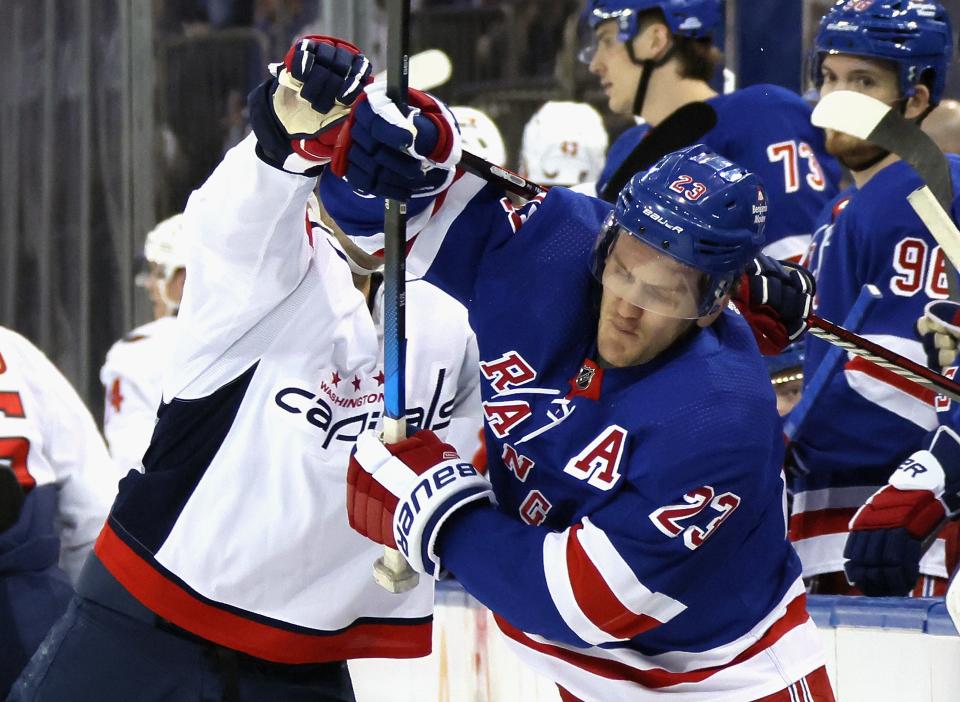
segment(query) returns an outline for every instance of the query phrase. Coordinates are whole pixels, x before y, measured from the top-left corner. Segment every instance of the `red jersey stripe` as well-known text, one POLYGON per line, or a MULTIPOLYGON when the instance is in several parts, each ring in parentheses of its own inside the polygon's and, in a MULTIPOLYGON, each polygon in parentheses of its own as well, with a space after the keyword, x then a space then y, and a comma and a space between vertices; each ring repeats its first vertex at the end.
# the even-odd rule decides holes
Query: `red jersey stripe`
POLYGON ((95 545, 94 551, 112 575, 144 606, 182 629, 215 643, 270 661, 287 664, 302 664, 369 657, 413 658, 427 655, 431 648, 432 622, 403 625, 376 623, 357 624, 335 632, 302 633, 286 630, 247 618, 206 603, 181 586, 168 579, 131 549, 112 529, 109 523, 104 526, 95 545))

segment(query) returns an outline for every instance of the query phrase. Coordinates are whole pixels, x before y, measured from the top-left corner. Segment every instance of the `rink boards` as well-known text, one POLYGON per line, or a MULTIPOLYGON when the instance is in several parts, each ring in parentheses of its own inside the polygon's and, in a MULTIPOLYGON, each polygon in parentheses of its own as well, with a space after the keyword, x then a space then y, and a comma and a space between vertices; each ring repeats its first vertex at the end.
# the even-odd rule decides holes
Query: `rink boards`
MULTIPOLYGON (((808 605, 820 631, 829 672, 840 702, 956 702, 960 697, 960 640, 941 600, 928 599, 875 598, 811 596, 808 605)), ((519 664, 503 642, 489 613, 454 582, 444 582, 438 587, 433 652, 428 658, 406 661, 372 659, 350 662, 358 702, 559 702, 555 686, 519 664)))

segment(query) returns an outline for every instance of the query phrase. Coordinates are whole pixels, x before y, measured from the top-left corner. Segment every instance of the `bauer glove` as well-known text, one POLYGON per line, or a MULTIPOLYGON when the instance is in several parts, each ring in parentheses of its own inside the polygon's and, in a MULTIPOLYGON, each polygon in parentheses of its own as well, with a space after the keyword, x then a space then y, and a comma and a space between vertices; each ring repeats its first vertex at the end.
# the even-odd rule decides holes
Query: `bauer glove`
POLYGON ((762 353, 769 356, 779 354, 802 334, 807 327, 806 320, 810 313, 816 288, 812 275, 805 269, 795 264, 778 261, 768 256, 761 254, 750 263, 741 279, 734 303, 749 323, 762 353))
POLYGON ((368 86, 352 110, 346 127, 340 135, 332 165, 333 173, 342 177, 356 190, 362 193, 405 201, 415 197, 430 197, 442 191, 452 180, 461 155, 461 139, 455 117, 443 103, 426 93, 410 89, 408 97, 409 106, 403 111, 386 95, 386 83, 378 82, 368 86))
POLYGON ((442 573, 439 557, 434 551, 438 533, 445 522, 457 509, 475 501, 495 502, 490 484, 473 465, 461 459, 451 445, 442 442, 432 431, 422 430, 395 444, 385 445, 373 430, 360 434, 349 464, 347 479, 347 511, 350 525, 361 534, 379 543, 399 550, 415 571, 437 577, 442 573))
POLYGON ((867 596, 904 596, 913 588, 919 574, 919 563, 924 551, 946 520, 960 516, 960 438, 951 428, 940 426, 928 449, 915 452, 901 464, 888 480, 888 484, 872 495, 852 518, 844 555, 847 560, 844 567, 848 580, 867 596))

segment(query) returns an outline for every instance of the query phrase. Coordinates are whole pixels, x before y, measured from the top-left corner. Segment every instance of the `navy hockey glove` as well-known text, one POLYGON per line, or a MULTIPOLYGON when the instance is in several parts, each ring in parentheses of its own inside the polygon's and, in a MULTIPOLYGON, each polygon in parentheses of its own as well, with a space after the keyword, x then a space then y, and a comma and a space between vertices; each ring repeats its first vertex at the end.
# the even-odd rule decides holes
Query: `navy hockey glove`
POLYGON ((946 367, 955 365, 958 351, 958 339, 960 339, 960 303, 946 300, 936 300, 927 303, 923 316, 918 319, 917 328, 927 355, 927 363, 929 367, 940 372, 946 367))
POLYGON ((936 432, 928 450, 917 451, 904 461, 889 479, 888 484, 875 493, 850 521, 850 531, 844 552, 846 578, 867 596, 905 596, 914 586, 919 574, 919 563, 924 549, 935 536, 946 519, 960 517, 960 438, 953 430, 942 426, 936 432))
POLYGON ((349 464, 347 479, 347 511, 350 525, 361 534, 377 542, 399 550, 415 571, 439 577, 442 566, 434 549, 438 534, 445 521, 459 508, 479 500, 495 501, 490 484, 473 465, 461 459, 451 445, 442 442, 432 431, 422 430, 400 442, 386 446, 374 431, 368 430, 360 435, 349 464))
POLYGON ((768 256, 761 254, 748 265, 733 301, 750 325, 763 355, 778 355, 807 329, 806 320, 811 311, 816 288, 814 279, 807 270, 796 264, 778 261, 768 256))
POLYGON ((350 108, 370 80, 371 64, 354 45, 336 38, 314 35, 302 38, 293 44, 282 63, 269 66, 273 76, 256 88, 248 98, 251 125, 258 141, 257 152, 261 159, 282 170, 316 176, 323 164, 330 162, 339 132, 346 122, 350 108))
POLYGON ((461 155, 461 138, 455 118, 443 103, 426 93, 410 89, 406 111, 402 112, 387 96, 384 82, 370 84, 352 110, 346 127, 341 133, 333 159, 332 168, 335 174, 346 179, 353 188, 361 193, 406 201, 414 197, 430 197, 442 191, 452 180, 461 155))

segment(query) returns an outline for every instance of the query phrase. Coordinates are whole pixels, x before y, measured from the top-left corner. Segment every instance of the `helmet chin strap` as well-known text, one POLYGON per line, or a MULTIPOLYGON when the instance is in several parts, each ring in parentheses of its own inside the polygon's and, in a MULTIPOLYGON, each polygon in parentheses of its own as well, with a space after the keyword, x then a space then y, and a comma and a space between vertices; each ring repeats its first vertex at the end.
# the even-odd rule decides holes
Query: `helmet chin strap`
POLYGON ((673 43, 660 59, 648 59, 640 60, 635 56, 632 37, 626 44, 628 55, 632 62, 636 65, 641 66, 641 73, 632 109, 634 115, 641 116, 643 106, 650 79, 654 70, 662 66, 670 60, 676 51, 676 42, 673 43))

